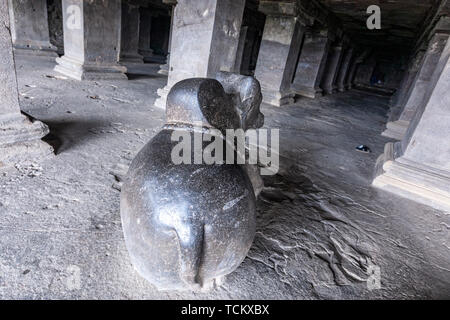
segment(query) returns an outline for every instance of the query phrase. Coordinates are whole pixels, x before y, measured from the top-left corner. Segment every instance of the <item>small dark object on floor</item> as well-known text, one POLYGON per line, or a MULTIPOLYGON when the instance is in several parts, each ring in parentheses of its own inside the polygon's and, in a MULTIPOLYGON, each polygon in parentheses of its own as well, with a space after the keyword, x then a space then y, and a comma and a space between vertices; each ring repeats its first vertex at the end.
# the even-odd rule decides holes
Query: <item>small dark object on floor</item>
POLYGON ((356 147, 356 150, 360 152, 366 153, 370 153, 371 152, 370 148, 365 145, 360 145, 356 147))

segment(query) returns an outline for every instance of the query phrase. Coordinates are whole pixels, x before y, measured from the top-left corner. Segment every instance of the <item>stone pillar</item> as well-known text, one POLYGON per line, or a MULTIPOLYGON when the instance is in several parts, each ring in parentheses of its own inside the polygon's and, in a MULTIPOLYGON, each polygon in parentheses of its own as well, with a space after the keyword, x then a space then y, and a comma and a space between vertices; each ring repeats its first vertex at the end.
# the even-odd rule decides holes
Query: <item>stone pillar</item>
POLYGON ((346 89, 349 90, 353 87, 353 83, 358 66, 362 63, 369 52, 368 50, 364 50, 364 51, 354 54, 349 71, 346 77, 346 89))
POLYGON ((107 0, 109 1, 97 0, 86 1, 80 0, 63 0, 64 41, 65 53, 63 57, 56 59, 57 65, 54 70, 78 80, 117 79, 127 79, 125 74, 126 68, 117 64, 120 38, 121 4, 121 0, 107 0))
POLYGON ((339 92, 344 92, 346 89, 346 78, 350 68, 350 64, 353 54, 354 49, 352 47, 348 47, 343 57, 337 79, 337 88, 339 92))
POLYGON ((236 54, 235 66, 234 67, 233 72, 240 74, 243 61, 243 57, 246 41, 247 43, 247 36, 248 26, 242 26, 241 29, 240 33, 238 46, 236 54))
POLYGON ((9 4, 9 10, 11 25, 11 31, 15 54, 29 54, 41 56, 57 57, 57 48, 50 43, 49 32, 47 6, 47 0, 8 0, 9 4))
POLYGON ((408 129, 402 141, 386 144, 385 153, 378 159, 375 178, 373 185, 388 191, 396 193, 414 200, 426 203, 439 209, 450 210, 450 145, 449 141, 450 133, 450 114, 449 110, 450 102, 450 42, 447 42, 428 85, 423 103, 419 105, 408 129))
POLYGON ((143 57, 138 53, 139 47, 139 41, 140 33, 139 29, 140 23, 140 17, 139 2, 134 0, 122 0, 121 29, 120 61, 122 63, 143 63, 143 57))
POLYGON ((170 67, 167 85, 162 89, 158 89, 159 98, 155 102, 156 107, 165 108, 167 95, 171 87, 176 83, 187 78, 198 77, 212 77, 219 71, 232 71, 235 65, 236 54, 238 45, 245 0, 200 0, 196 1, 186 0, 179 0, 174 11, 170 58, 170 67))
POLYGON ((414 56, 402 81, 400 88, 393 99, 391 106, 388 113, 388 121, 386 125, 386 128, 382 135, 393 139, 401 140, 407 128, 408 124, 403 124, 398 121, 403 108, 411 92, 413 87, 414 81, 422 64, 425 53, 425 49, 418 51, 414 56))
POLYGON ((138 53, 142 56, 144 61, 146 62, 153 56, 153 51, 150 47, 151 39, 151 34, 152 14, 150 9, 145 7, 139 7, 140 15, 139 38, 139 48, 138 53))
POLYGON ((428 44, 428 48, 426 52, 421 66, 408 93, 408 97, 405 104, 403 106, 402 111, 398 119, 387 124, 387 129, 382 135, 401 140, 406 132, 415 113, 419 106, 423 104, 426 93, 432 76, 435 70, 437 64, 441 56, 450 36, 450 18, 441 18, 441 19, 433 33, 432 37, 428 44))
POLYGON ((321 88, 325 94, 332 94, 333 92, 335 79, 336 79, 338 71, 342 53, 342 44, 339 44, 331 46, 330 51, 328 55, 327 62, 324 73, 321 83, 321 88))
POLYGON ((293 92, 296 94, 307 97, 314 98, 319 94, 321 94, 322 90, 319 86, 324 72, 330 44, 327 30, 323 30, 318 32, 314 31, 310 31, 306 32, 305 38, 296 71, 295 77, 291 87, 293 92))
POLYGON ((260 3, 258 10, 266 14, 266 20, 255 72, 255 77, 260 81, 263 97, 263 102, 276 106, 280 106, 293 103, 295 94, 291 90, 291 84, 294 77, 297 60, 300 52, 306 25, 313 22, 299 16, 300 12, 296 2, 285 2, 265 1, 260 3))
POLYGON ((173 27, 174 19, 174 13, 177 2, 176 0, 163 0, 163 3, 170 5, 171 5, 171 19, 169 35, 168 53, 166 57, 166 63, 161 65, 160 66, 160 70, 157 72, 160 74, 167 75, 169 74, 170 58, 170 51, 171 53, 173 27))
POLYGON ((52 147, 43 142, 41 138, 48 134, 48 127, 40 121, 32 120, 22 114, 20 110, 12 42, 10 30, 10 20, 7 1, 0 1, 0 107, 0 169, 12 166, 17 163, 28 160, 34 160, 50 155, 53 151, 52 147))

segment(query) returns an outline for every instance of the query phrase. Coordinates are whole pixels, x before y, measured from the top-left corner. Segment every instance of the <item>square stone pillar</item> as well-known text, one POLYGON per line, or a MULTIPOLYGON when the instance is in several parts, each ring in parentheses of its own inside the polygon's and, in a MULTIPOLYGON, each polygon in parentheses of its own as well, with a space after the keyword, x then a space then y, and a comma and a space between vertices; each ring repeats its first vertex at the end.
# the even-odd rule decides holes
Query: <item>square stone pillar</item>
POLYGON ((235 65, 233 69, 233 72, 240 74, 243 61, 243 57, 244 53, 245 45, 247 41, 247 36, 248 26, 241 26, 241 29, 240 33, 238 46, 237 50, 236 55, 235 65))
POLYGON ((255 71, 255 77, 260 82, 263 96, 263 102, 276 106, 280 106, 293 103, 295 94, 291 90, 291 84, 294 77, 297 60, 300 52, 306 25, 311 22, 299 16, 300 12, 296 2, 285 2, 265 1, 260 3, 258 10, 266 14, 266 18, 264 30, 255 71))
POLYGON ((118 60, 122 63, 144 63, 143 56, 138 53, 139 48, 140 32, 139 28, 140 26, 140 13, 139 6, 140 2, 132 0, 122 0, 121 29, 120 59, 118 60))
POLYGON ((323 75, 330 45, 330 41, 327 30, 315 31, 311 31, 306 32, 293 83, 291 84, 292 92, 299 95, 311 98, 314 98, 322 93, 322 90, 319 85, 323 75))
POLYGON ((166 63, 161 65, 160 64, 160 69, 158 72, 159 74, 168 75, 169 73, 170 58, 171 46, 173 29, 174 17, 174 12, 177 1, 175 0, 163 0, 163 3, 167 4, 171 6, 171 20, 169 34, 168 53, 166 57, 166 63))
POLYGON ((400 115, 398 119, 387 125, 388 130, 383 133, 383 135, 392 137, 398 139, 402 139, 418 107, 424 103, 424 98, 426 93, 433 73, 447 43, 450 36, 450 18, 442 18, 438 24, 428 45, 423 62, 416 76, 400 115))
POLYGON ((139 48, 138 53, 142 56, 144 61, 146 61, 152 57, 153 51, 150 46, 151 42, 151 34, 152 14, 151 9, 144 7, 139 8, 140 15, 139 38, 139 48))
POLYGON ((19 54, 55 57, 58 56, 56 52, 57 48, 50 43, 47 6, 47 0, 1 0, 9 2, 9 8, 11 27, 11 31, 15 53, 19 54))
POLYGON ((28 160, 34 160, 51 155, 53 151, 52 147, 42 141, 41 138, 48 134, 48 127, 40 121, 32 120, 22 114, 19 106, 17 82, 13 53, 12 41, 9 27, 10 25, 10 20, 7 1, 0 1, 0 169, 11 166, 17 163, 28 160))
POLYGON ((323 77, 321 83, 321 88, 325 94, 332 94, 334 89, 334 84, 337 77, 338 72, 342 54, 342 44, 338 44, 336 45, 332 45, 329 52, 325 69, 323 77))
POLYGON ((426 49, 418 51, 414 56, 403 79, 397 94, 394 98, 388 114, 388 121, 385 129, 382 134, 383 136, 398 140, 401 140, 405 133, 409 124, 408 123, 404 123, 398 120, 405 105, 413 89, 415 80, 422 64, 425 55, 426 49))
POLYGON ((78 0, 63 0, 64 44, 65 53, 63 57, 56 59, 57 65, 54 70, 78 80, 127 79, 125 74, 126 68, 117 64, 120 38, 121 4, 121 0, 92 0, 88 1, 78 0))
POLYGON ((344 92, 346 89, 346 78, 349 72, 351 60, 353 56, 354 49, 352 47, 348 47, 343 57, 340 67, 336 82, 337 84, 337 88, 339 92, 344 92))
POLYGON ((235 64, 245 0, 178 0, 174 11, 170 58, 170 67, 167 86, 158 90, 159 97, 155 102, 155 107, 165 108, 167 95, 173 85, 182 80, 194 77, 212 77, 219 71, 233 71, 235 64))
POLYGON ((414 200, 428 204, 437 208, 450 211, 450 145, 449 141, 450 133, 450 90, 450 42, 447 42, 427 87, 425 97, 422 104, 420 104, 402 141, 394 143, 388 143, 385 148, 385 153, 378 159, 375 178, 373 185, 388 191, 396 193, 414 200))
POLYGON ((355 78, 356 72, 359 66, 364 60, 369 53, 370 52, 369 50, 365 50, 359 49, 358 52, 354 52, 353 58, 352 58, 350 67, 346 77, 346 81, 345 86, 347 90, 350 90, 353 86, 353 82, 355 78))

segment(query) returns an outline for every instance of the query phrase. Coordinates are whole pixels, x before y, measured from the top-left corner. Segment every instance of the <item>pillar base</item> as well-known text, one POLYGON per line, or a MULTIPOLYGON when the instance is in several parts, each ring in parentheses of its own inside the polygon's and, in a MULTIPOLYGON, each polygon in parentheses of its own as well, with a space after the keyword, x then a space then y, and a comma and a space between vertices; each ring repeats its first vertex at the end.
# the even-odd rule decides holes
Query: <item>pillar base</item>
POLYGON ((292 92, 298 95, 310 98, 315 98, 318 96, 322 95, 322 89, 317 87, 317 88, 308 87, 302 86, 293 86, 292 88, 292 92))
POLYGON ((41 139, 49 133, 48 127, 43 123, 39 121, 29 119, 25 116, 21 114, 0 117, 0 170, 13 166, 18 163, 46 158, 53 155, 53 148, 42 140, 41 139))
POLYGON ((167 84, 166 86, 157 90, 157 94, 160 96, 155 100, 154 106, 161 109, 165 110, 166 108, 166 104, 168 93, 169 95, 170 88, 167 84))
POLYGON ((85 64, 67 56, 64 56, 60 58, 56 58, 57 65, 55 66, 54 70, 67 76, 73 78, 77 80, 127 80, 128 78, 125 74, 127 71, 126 67, 118 65, 109 65, 89 64, 85 64))
POLYGON ((395 155, 400 153, 396 149, 401 147, 399 142, 395 143, 387 143, 383 154, 378 158, 375 171, 375 178, 372 184, 373 186, 396 194, 431 206, 440 210, 450 211, 450 172, 441 171, 401 157, 396 159, 395 155))
POLYGON ((388 122, 386 126, 386 130, 380 135, 390 138, 398 140, 402 140, 405 135, 410 123, 409 121, 399 120, 391 122, 388 122))
POLYGON ((262 90, 262 95, 263 97, 262 102, 268 104, 279 107, 282 106, 292 104, 296 101, 294 100, 295 94, 291 92, 287 92, 269 91, 262 90))
POLYGON ((322 91, 324 95, 330 95, 334 93, 334 91, 332 87, 323 87, 322 90, 324 91, 322 91))
POLYGON ((141 55, 144 62, 152 62, 153 56, 154 56, 153 51, 154 50, 148 49, 140 49, 139 52, 140 56, 141 55))
POLYGON ((341 86, 337 88, 337 91, 342 93, 343 92, 344 92, 348 89, 344 86, 341 86))
POLYGON ((144 62, 144 58, 142 55, 138 54, 124 54, 120 56, 119 62, 122 63, 130 63, 143 64, 144 62))
POLYGON ((159 68, 158 74, 167 75, 168 77, 169 71, 169 66, 167 62, 166 64, 164 64, 160 65, 160 70, 159 68))
POLYGON ((34 43, 19 44, 15 43, 13 47, 14 49, 14 54, 24 56, 32 56, 45 57, 54 58, 58 57, 57 48, 48 42, 32 42, 34 43))

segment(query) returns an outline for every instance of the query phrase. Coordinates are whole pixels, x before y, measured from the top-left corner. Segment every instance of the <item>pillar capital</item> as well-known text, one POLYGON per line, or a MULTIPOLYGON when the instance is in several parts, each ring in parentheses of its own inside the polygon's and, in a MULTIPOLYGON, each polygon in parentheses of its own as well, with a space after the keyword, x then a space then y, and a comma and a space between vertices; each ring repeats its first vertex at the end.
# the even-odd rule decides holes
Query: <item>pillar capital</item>
POLYGON ((448 16, 442 16, 438 21, 429 36, 430 39, 436 33, 440 33, 449 34, 450 36, 450 17, 448 16))
POLYGON ((293 17, 297 18, 300 23, 305 26, 309 25, 309 26, 313 25, 314 21, 314 17, 303 11, 301 7, 298 5, 297 1, 260 1, 259 5, 258 10, 268 16, 282 16, 293 17))

